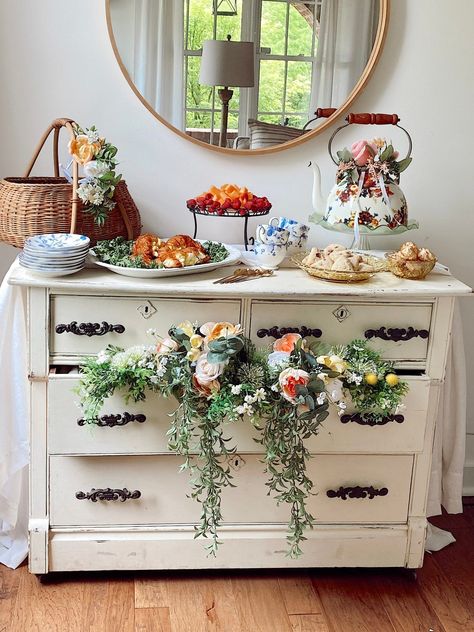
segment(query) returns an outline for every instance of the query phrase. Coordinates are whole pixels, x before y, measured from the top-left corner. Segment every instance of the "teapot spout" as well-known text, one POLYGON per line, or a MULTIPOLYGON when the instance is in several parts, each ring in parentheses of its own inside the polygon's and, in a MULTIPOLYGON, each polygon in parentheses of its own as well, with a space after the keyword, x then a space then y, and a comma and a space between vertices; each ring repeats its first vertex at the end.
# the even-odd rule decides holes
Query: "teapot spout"
POLYGON ((313 172, 312 204, 314 212, 309 219, 315 223, 319 223, 322 221, 326 205, 323 196, 321 186, 321 173, 318 165, 313 161, 311 161, 308 166, 312 168, 313 172))

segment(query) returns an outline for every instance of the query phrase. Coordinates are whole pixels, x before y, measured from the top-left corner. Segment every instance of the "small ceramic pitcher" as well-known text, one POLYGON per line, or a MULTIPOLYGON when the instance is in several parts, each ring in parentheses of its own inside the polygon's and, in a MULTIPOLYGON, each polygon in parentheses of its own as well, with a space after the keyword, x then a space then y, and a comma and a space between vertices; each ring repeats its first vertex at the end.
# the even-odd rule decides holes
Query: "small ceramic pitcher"
POLYGON ((256 232, 256 240, 264 244, 268 244, 287 245, 290 235, 290 231, 282 227, 270 225, 262 224, 257 227, 256 232))

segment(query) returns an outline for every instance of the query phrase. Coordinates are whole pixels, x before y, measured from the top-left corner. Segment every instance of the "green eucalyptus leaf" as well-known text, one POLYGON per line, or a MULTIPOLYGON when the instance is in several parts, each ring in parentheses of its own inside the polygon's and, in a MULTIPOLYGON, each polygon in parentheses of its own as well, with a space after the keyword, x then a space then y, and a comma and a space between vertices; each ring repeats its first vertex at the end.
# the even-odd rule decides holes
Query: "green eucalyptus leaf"
POLYGON ((397 163, 398 167, 398 172, 400 173, 404 171, 411 163, 412 161, 412 157, 408 157, 401 160, 397 163))

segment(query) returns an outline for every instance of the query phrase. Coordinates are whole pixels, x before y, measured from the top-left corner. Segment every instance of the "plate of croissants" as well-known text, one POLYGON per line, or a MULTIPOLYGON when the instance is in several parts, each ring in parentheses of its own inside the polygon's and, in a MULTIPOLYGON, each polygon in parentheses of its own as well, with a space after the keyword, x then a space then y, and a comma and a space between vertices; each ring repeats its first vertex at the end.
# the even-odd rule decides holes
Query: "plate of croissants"
POLYGON ((94 263, 122 275, 143 278, 167 277, 172 276, 205 272, 238 262, 240 258, 240 251, 230 246, 214 241, 205 241, 195 240, 188 235, 175 235, 167 239, 163 239, 156 235, 148 233, 139 236, 134 240, 127 240, 122 237, 107 241, 99 241, 90 253, 94 263))
POLYGON ((303 270, 312 276, 329 281, 338 282, 357 282, 366 280, 376 273, 386 269, 386 263, 382 260, 374 256, 350 250, 339 244, 331 244, 323 249, 313 248, 310 252, 293 258, 294 263, 303 270))

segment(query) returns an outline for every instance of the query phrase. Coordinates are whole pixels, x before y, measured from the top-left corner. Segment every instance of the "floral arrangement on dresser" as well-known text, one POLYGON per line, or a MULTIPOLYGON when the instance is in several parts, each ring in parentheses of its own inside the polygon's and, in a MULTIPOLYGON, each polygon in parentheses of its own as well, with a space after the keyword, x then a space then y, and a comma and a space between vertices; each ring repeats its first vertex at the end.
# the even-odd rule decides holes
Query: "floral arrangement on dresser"
POLYGON ((77 124, 73 124, 75 138, 71 139, 68 146, 69 152, 73 158, 83 167, 84 177, 81 181, 76 193, 84 205, 84 209, 93 216, 99 226, 104 225, 107 215, 116 206, 113 198, 116 187, 123 177, 116 174, 117 161, 115 159, 118 149, 101 136, 95 126, 84 129, 77 124))
POLYGON ((288 537, 289 555, 296 557, 302 553, 301 544, 305 539, 305 530, 313 526, 315 519, 307 510, 307 500, 313 492, 314 482, 307 476, 306 465, 311 456, 305 444, 306 439, 316 434, 333 407, 342 418, 350 406, 369 416, 372 425, 383 423, 387 416, 400 410, 408 387, 393 371, 392 365, 384 360, 362 340, 332 347, 303 339, 300 334, 287 333, 275 341, 272 349, 258 350, 244 334, 240 325, 227 322, 210 322, 200 325, 186 321, 170 328, 168 337, 161 338, 152 330, 153 343, 124 349, 111 346, 85 362, 81 369, 81 382, 78 390, 86 422, 95 423, 106 399, 119 389, 124 389, 128 398, 137 401, 144 400, 149 390, 166 397, 175 396, 178 405, 171 418, 168 434, 169 449, 183 457, 182 469, 191 471, 192 488, 191 496, 201 504, 201 522, 196 528, 196 536, 210 537, 209 551, 215 555, 219 544, 218 529, 222 522, 221 494, 224 488, 233 486, 233 475, 228 463, 237 450, 228 436, 232 424, 244 421, 254 426, 264 454, 262 465, 268 475, 267 486, 278 504, 285 503, 289 506, 288 537))

